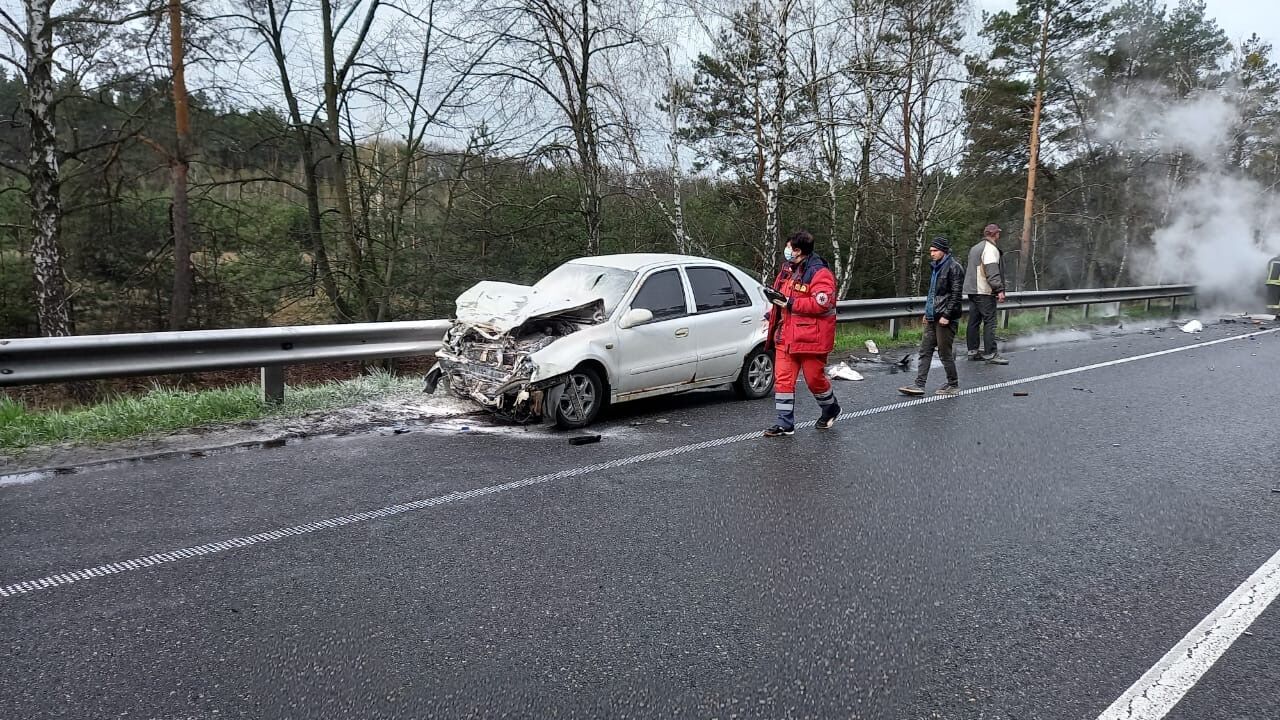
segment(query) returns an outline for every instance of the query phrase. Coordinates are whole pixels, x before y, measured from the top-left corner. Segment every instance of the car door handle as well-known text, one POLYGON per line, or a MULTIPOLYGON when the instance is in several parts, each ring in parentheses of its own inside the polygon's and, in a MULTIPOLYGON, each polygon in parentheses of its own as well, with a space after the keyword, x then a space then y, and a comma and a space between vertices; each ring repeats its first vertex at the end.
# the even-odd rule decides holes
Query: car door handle
POLYGON ((741 319, 739 323, 745 325, 751 323, 755 320, 750 316, 741 319))
POLYGON ((675 337, 679 338, 683 338, 689 336, 689 332, 688 328, 681 328, 675 331, 675 337))

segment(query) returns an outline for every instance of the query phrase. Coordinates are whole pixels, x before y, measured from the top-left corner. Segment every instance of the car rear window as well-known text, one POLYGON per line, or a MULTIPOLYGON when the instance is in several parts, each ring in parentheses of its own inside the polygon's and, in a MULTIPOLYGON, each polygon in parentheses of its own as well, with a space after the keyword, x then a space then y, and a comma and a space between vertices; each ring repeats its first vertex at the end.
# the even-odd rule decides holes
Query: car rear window
POLYGON ((744 289, 728 272, 720 268, 708 267, 690 267, 687 271, 693 289, 697 312, 712 312, 750 305, 750 301, 744 289))

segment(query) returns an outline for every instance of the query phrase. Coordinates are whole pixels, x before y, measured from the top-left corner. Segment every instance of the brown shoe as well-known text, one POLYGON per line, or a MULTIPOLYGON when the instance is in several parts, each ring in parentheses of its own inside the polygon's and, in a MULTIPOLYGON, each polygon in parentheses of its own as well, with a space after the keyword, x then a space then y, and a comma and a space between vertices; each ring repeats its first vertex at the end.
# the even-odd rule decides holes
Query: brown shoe
POLYGON ((938 389, 935 393, 935 395, 942 396, 953 396, 958 395, 960 390, 958 386, 947 385, 938 389))
POLYGON ((924 396, 924 389, 913 385, 911 386, 905 386, 898 388, 898 392, 904 395, 913 396, 924 396))

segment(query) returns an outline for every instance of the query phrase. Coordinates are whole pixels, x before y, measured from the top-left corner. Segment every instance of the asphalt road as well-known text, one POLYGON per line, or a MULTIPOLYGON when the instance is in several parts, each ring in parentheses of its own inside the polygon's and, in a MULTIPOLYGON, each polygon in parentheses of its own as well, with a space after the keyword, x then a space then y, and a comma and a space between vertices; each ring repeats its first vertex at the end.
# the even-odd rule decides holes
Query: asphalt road
MULTIPOLYGON (((979 392, 910 406, 893 391, 907 376, 879 373, 837 389, 848 418, 826 433, 805 428, 787 440, 742 437, 772 423, 772 402, 740 403, 718 392, 618 407, 601 422, 602 442, 574 447, 555 432, 431 431, 329 438, 244 453, 106 467, 0 486, 0 587, 169 551, 205 547, 142 566, 0 598, 0 718, 1096 718, 1280 547, 1280 376, 1280 332, 1124 362, 1115 361, 1245 334, 1255 326, 1211 325, 1203 334, 1134 334, 1013 351, 1009 367, 961 363, 961 385, 979 392)), ((1205 673, 1167 717, 1185 720, 1280 718, 1280 606, 1272 606, 1205 673)), ((818 412, 802 395, 801 420, 818 412)))

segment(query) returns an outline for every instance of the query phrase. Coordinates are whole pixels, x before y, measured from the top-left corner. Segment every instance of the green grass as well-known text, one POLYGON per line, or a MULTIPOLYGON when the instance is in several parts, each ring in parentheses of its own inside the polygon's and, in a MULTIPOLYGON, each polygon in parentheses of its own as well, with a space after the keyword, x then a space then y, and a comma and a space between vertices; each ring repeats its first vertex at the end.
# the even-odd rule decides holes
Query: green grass
POLYGON ((263 402, 258 385, 246 385, 216 390, 188 391, 158 388, 138 397, 119 397, 94 406, 70 410, 31 412, 7 397, 0 397, 0 451, 12 451, 52 444, 108 441, 216 424, 231 423, 270 417, 292 417, 318 410, 346 407, 389 395, 419 389, 419 379, 395 377, 383 371, 355 379, 308 387, 288 387, 284 404, 274 405, 263 402))

